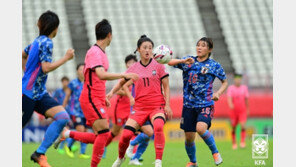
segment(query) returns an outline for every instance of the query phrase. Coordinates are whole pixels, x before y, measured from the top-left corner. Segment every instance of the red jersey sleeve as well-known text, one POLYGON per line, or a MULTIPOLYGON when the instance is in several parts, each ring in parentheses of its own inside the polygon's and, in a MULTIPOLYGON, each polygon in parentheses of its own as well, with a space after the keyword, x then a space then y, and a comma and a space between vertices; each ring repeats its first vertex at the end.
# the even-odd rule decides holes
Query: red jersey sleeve
POLYGON ((102 55, 100 54, 93 54, 89 56, 87 61, 88 67, 89 68, 94 69, 92 68, 99 67, 103 67, 102 55))
POLYGON ((166 72, 165 66, 162 64, 160 64, 158 70, 160 78, 162 79, 168 76, 169 76, 168 72, 166 72))
POLYGON ((249 93, 248 88, 249 87, 245 86, 245 97, 248 98, 249 97, 249 93))

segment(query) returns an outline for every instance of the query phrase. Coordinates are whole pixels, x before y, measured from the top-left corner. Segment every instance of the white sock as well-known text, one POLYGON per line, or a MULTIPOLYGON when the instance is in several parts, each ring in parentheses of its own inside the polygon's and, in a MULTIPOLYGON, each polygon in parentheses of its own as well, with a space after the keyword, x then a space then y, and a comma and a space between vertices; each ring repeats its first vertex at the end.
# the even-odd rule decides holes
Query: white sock
POLYGON ((70 130, 67 130, 64 134, 65 137, 68 138, 70 137, 70 130))

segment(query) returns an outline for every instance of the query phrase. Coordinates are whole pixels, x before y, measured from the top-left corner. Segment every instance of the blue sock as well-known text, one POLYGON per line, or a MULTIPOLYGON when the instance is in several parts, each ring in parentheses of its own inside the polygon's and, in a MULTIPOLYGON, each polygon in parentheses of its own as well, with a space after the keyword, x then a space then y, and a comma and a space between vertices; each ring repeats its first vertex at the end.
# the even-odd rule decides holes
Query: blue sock
POLYGON ((140 143, 135 154, 132 158, 132 160, 137 159, 139 159, 145 151, 148 146, 149 142, 149 136, 148 139, 147 139, 140 143))
POLYGON ((60 143, 59 148, 59 149, 63 149, 66 142, 66 140, 64 140, 60 143))
POLYGON ((196 148, 194 140, 192 143, 185 142, 185 148, 188 156, 190 160, 190 162, 195 163, 196 163, 196 148))
POLYGON ((218 149, 217 149, 213 135, 207 130, 206 131, 204 134, 200 135, 203 139, 210 149, 212 153, 212 154, 217 153, 218 153, 218 149))
POLYGON ((81 141, 80 146, 80 154, 85 154, 87 145, 86 143, 82 143, 81 141))
POLYGON ((53 143, 57 138, 69 120, 69 116, 66 111, 64 111, 57 113, 53 118, 54 120, 47 129, 45 133, 44 138, 41 144, 37 150, 35 151, 38 153, 45 154, 45 153, 47 150, 53 143))
POLYGON ((68 144, 67 145, 70 150, 73 145, 75 141, 75 140, 71 138, 67 138, 66 140, 68 144))
POLYGON ((137 135, 135 139, 130 142, 131 145, 134 146, 142 142, 147 139, 149 139, 149 136, 144 133, 139 133, 141 134, 137 135))

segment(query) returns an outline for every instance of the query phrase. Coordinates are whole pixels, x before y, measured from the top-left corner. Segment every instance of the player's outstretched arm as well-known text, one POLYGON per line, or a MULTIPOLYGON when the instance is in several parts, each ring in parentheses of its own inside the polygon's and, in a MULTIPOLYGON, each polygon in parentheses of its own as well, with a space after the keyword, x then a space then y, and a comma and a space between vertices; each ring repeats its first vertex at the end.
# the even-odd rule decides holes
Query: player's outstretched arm
POLYGON ((190 64, 194 63, 194 59, 192 58, 189 58, 185 59, 171 59, 168 64, 169 66, 173 66, 179 64, 190 64))
POLYGON ((129 86, 133 84, 133 80, 129 80, 123 85, 123 89, 126 95, 130 100, 130 104, 132 107, 135 103, 135 102, 134 98, 129 90, 129 86))
POLYGON ((67 105, 70 98, 72 92, 70 88, 68 86, 65 91, 65 97, 63 103, 63 104, 64 109, 67 105))
POLYGON ((118 83, 115 85, 114 86, 111 90, 106 96, 108 100, 110 100, 116 92, 117 95, 119 91, 121 94, 119 95, 124 94, 125 96, 125 94, 124 90, 121 90, 122 86, 126 83, 126 80, 124 79, 120 79, 118 83))
POLYGON ((227 89, 228 83, 228 82, 226 79, 221 81, 222 83, 222 84, 218 91, 213 94, 212 100, 217 101, 218 101, 221 94, 223 94, 223 92, 227 89))
POLYGON ((104 68, 102 67, 98 67, 94 69, 96 70, 95 71, 97 75, 100 78, 98 79, 105 80, 114 80, 123 78, 127 80, 130 79, 136 80, 138 79, 138 75, 134 73, 121 74, 115 73, 110 73, 106 72, 104 68))
POLYGON ((165 112, 170 120, 171 118, 172 120, 173 113, 170 106, 170 94, 169 81, 169 77, 166 77, 162 79, 162 83, 164 90, 164 96, 166 104, 165 105, 165 112))
POLYGON ((27 61, 28 56, 24 50, 22 52, 22 68, 24 72, 25 70, 25 69, 27 61))
POLYGON ((43 73, 48 73, 56 69, 65 63, 69 60, 70 60, 74 57, 75 53, 74 55, 74 49, 68 49, 65 55, 60 59, 52 63, 48 62, 43 62, 42 65, 42 69, 43 73))

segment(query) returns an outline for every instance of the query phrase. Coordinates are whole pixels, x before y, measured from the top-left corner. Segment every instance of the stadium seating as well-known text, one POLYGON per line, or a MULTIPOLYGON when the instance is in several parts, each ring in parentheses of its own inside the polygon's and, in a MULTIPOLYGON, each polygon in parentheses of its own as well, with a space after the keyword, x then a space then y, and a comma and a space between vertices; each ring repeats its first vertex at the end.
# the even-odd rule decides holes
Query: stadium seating
MULTIPOLYGON (((197 40, 203 36, 205 36, 205 32, 195 0, 167 0, 157 1, 147 0, 143 1, 133 0, 114 0, 110 1, 100 0, 83 0, 82 2, 89 39, 89 44, 92 45, 95 43, 95 24, 102 19, 105 18, 111 22, 113 30, 113 39, 111 44, 107 51, 109 59, 111 72, 121 72, 125 71, 124 60, 125 56, 135 51, 137 41, 142 34, 145 34, 153 40, 155 45, 165 44, 170 46, 173 50, 175 56, 181 57, 187 54, 196 54, 195 47, 197 40)), ((172 88, 180 88, 182 85, 182 75, 181 71, 171 67, 167 67, 172 78, 170 84, 172 88)))
MULTIPOLYGON (((53 55, 53 60, 57 60, 64 56, 68 48, 72 48, 72 44, 68 24, 67 17, 64 4, 64 1, 58 0, 44 0, 40 1, 28 0, 22 0, 23 4, 22 9, 23 7, 22 24, 22 48, 24 48, 34 40, 39 34, 37 23, 38 19, 41 14, 47 10, 50 10, 58 14, 60 21, 59 30, 56 38, 53 39, 54 44, 53 55)), ((52 90, 60 86, 60 79, 65 75, 72 79, 76 76, 75 61, 71 60, 64 65, 59 68, 48 75, 47 89, 52 90)))
POLYGON ((249 1, 241 0, 214 0, 214 1, 223 32, 225 37, 233 64, 236 71, 246 73, 248 77, 249 85, 255 87, 272 86, 273 66, 272 67, 273 57, 273 26, 272 0, 247 0, 249 1))

